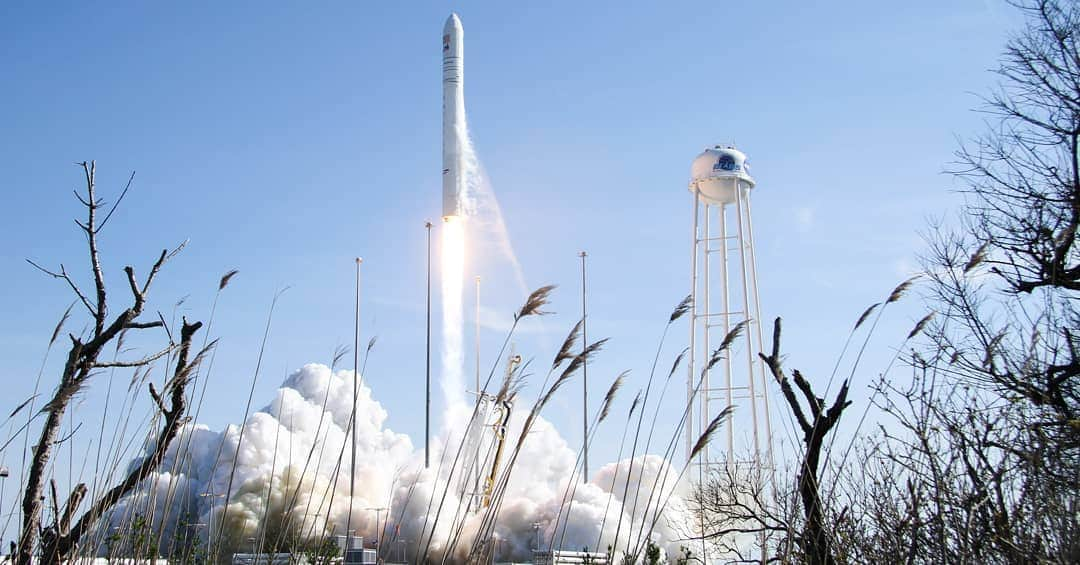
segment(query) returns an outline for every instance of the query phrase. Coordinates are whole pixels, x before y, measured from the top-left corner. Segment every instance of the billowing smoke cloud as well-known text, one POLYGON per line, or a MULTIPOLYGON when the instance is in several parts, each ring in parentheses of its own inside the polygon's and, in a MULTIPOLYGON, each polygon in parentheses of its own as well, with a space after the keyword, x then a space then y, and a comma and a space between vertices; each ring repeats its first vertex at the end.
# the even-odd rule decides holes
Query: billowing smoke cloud
MULTIPOLYGON (((448 469, 462 437, 455 430, 445 431, 434 443, 431 469, 423 470, 423 451, 416 451, 408 437, 384 427, 388 415, 366 386, 360 386, 357 405, 355 494, 351 499, 349 432, 353 374, 310 363, 288 377, 271 403, 248 418, 238 450, 241 429, 233 425, 218 433, 199 425, 188 425, 171 449, 160 470, 114 509, 109 521, 116 526, 136 515, 147 516, 163 531, 162 546, 190 534, 205 543, 210 529, 215 538, 223 533, 223 551, 260 547, 266 552, 285 537, 308 538, 344 534, 351 504, 353 529, 367 540, 374 540, 380 527, 383 532, 383 557, 398 557, 404 548, 410 560, 422 546, 440 557, 456 530, 461 530, 452 561, 463 560, 481 523, 480 496, 472 496, 491 466, 492 436, 473 441, 482 455, 476 464, 462 465, 448 482, 448 469), (232 492, 225 497, 232 473, 232 492)), ((571 488, 576 455, 548 421, 536 421, 514 466, 494 532, 499 539, 499 559, 528 560, 540 537, 540 547, 570 550, 614 546, 621 550, 654 520, 643 512, 648 500, 670 499, 651 536, 669 554, 679 551, 675 540, 685 539, 690 521, 683 500, 685 486, 674 484, 678 472, 657 456, 637 458, 628 483, 629 460, 603 466, 587 483, 571 488), (654 493, 653 485, 661 475, 668 478, 654 493), (631 521, 636 496, 637 518, 631 521)), ((513 409, 506 434, 508 445, 520 435, 527 408, 513 409)), ((491 427, 482 426, 479 433, 491 436, 491 427)))

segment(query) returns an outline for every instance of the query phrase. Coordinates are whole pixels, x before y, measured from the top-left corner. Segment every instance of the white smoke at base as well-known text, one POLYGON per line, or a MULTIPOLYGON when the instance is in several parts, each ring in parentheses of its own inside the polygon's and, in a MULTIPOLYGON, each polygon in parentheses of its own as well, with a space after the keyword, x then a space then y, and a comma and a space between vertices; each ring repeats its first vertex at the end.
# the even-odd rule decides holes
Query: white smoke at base
MULTIPOLYGON (((271 403, 248 418, 238 456, 233 460, 240 429, 233 425, 218 433, 197 425, 187 425, 157 472, 115 508, 102 532, 138 514, 147 516, 162 529, 162 551, 193 526, 205 546, 208 530, 222 536, 222 553, 256 547, 268 550, 286 532, 306 538, 343 534, 351 503, 356 534, 373 541, 381 529, 384 557, 398 556, 403 548, 412 561, 418 550, 417 540, 430 538, 428 555, 440 559, 454 528, 460 523, 462 536, 450 561, 464 560, 482 514, 463 512, 473 501, 456 476, 448 481, 448 469, 461 438, 445 432, 433 440, 432 469, 423 470, 423 451, 415 451, 408 437, 384 427, 388 415, 365 385, 360 388, 357 418, 357 469, 355 498, 349 500, 349 422, 352 371, 333 372, 323 364, 308 364, 287 378, 271 403), (235 473, 232 492, 224 499, 231 471, 235 473), (373 508, 385 507, 378 526, 373 508)), ((500 559, 528 560, 536 543, 538 523, 543 546, 576 550, 614 545, 621 549, 638 534, 643 516, 631 517, 630 504, 636 491, 641 501, 648 499, 655 478, 666 473, 667 480, 658 490, 670 501, 650 537, 672 556, 693 527, 684 502, 686 485, 674 483, 678 472, 654 455, 635 459, 625 507, 621 502, 629 460, 604 466, 564 504, 567 482, 574 480, 575 454, 549 423, 540 419, 529 433, 512 475, 494 532, 501 540, 500 559), (556 532, 555 521, 561 509, 566 528, 556 532)), ((506 437, 515 439, 521 432, 526 409, 520 409, 510 419, 506 437)))
MULTIPOLYGON (((511 266, 511 277, 522 296, 529 292, 499 205, 470 139, 463 112, 455 130, 462 144, 464 165, 459 217, 450 217, 442 224, 441 273, 442 322, 441 387, 446 403, 443 432, 432 439, 430 469, 423 469, 424 451, 415 451, 409 438, 384 427, 388 415, 366 386, 360 386, 356 422, 356 491, 350 499, 350 415, 354 374, 318 364, 306 365, 287 378, 270 404, 247 419, 239 451, 240 427, 230 426, 220 433, 198 425, 186 425, 157 473, 116 506, 102 532, 144 514, 162 531, 162 550, 169 554, 169 543, 183 543, 194 525, 197 536, 220 556, 234 550, 271 550, 285 537, 315 538, 344 534, 351 506, 354 535, 382 540, 381 556, 415 562, 419 553, 440 560, 457 530, 461 530, 450 562, 464 561, 482 519, 477 486, 493 465, 490 456, 474 456, 451 472, 458 445, 466 445, 462 452, 487 454, 492 443, 487 407, 482 407, 476 425, 469 427, 472 404, 465 399, 463 286, 468 248, 477 271, 482 256, 492 265, 511 266)), ((644 531, 668 556, 677 554, 683 540, 693 535, 693 521, 684 500, 688 486, 675 480, 680 473, 660 457, 649 455, 602 466, 587 484, 577 485, 576 454, 548 421, 536 420, 512 469, 496 468, 496 473, 512 473, 493 533, 500 541, 498 559, 528 560, 540 539, 540 549, 625 549, 642 545, 637 533, 644 531), (666 502, 661 517, 635 506, 634 501, 666 502)), ((521 435, 527 409, 513 411, 505 433, 509 442, 521 435)))

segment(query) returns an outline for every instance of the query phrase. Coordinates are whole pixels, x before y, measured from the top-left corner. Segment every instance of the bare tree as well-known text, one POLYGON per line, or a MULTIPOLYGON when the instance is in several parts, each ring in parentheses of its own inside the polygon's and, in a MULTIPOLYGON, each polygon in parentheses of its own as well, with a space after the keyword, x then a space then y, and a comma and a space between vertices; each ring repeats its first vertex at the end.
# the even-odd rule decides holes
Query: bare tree
POLYGON ((985 111, 993 118, 988 132, 960 149, 955 173, 966 182, 969 198, 967 210, 975 241, 988 247, 983 259, 1010 289, 1027 294, 1042 286, 1074 291, 1080 290, 1080 258, 1075 245, 1080 219, 1080 77, 1080 28, 1080 12, 1074 3, 1055 0, 1036 0, 1016 4, 1027 17, 1027 27, 1008 44, 997 73, 1003 80, 1001 87, 987 98, 985 111))
POLYGON ((1080 221, 1080 7, 1073 3, 1042 0, 1021 8, 1030 16, 1026 30, 1009 44, 999 74, 1006 80, 1000 91, 990 98, 988 111, 999 119, 989 133, 959 152, 958 174, 968 183, 970 235, 937 237, 927 262, 934 279, 934 297, 948 315, 939 328, 937 349, 950 352, 949 363, 967 382, 992 393, 1024 402, 1040 413, 1039 427, 1072 451, 1080 446, 1080 429, 1075 424, 1080 406, 1080 368, 1077 300, 1080 289, 1080 254, 1075 241, 1080 221), (985 266, 990 280, 980 277, 985 266))
POLYGON ((744 561, 788 561, 795 558, 813 565, 835 565, 836 561, 822 501, 819 474, 826 437, 834 430, 843 412, 851 404, 847 399, 849 384, 845 379, 831 405, 816 395, 806 378, 796 369, 789 379, 782 365, 780 351, 781 321, 778 317, 774 323, 773 341, 771 354, 759 353, 777 383, 802 435, 802 453, 794 483, 795 500, 778 485, 773 486, 780 491, 774 498, 767 491, 767 485, 760 470, 745 472, 729 469, 712 473, 709 480, 697 488, 694 496, 703 528, 702 534, 744 561), (757 560, 746 554, 739 542, 727 541, 738 535, 759 537, 762 556, 757 560), (769 557, 770 541, 781 535, 796 548, 782 541, 775 547, 776 555, 769 557), (804 514, 800 517, 795 514, 799 506, 804 514))
POLYGON ((203 324, 183 322, 178 343, 168 334, 168 343, 158 351, 136 359, 105 361, 99 359, 102 351, 126 332, 161 328, 169 334, 162 319, 140 322, 151 286, 164 264, 181 250, 183 245, 171 251, 163 250, 144 279, 140 281, 131 265, 124 268, 131 297, 130 305, 112 318, 109 313, 104 269, 100 258, 98 236, 130 188, 131 181, 104 216, 99 217, 106 203, 96 195, 95 162, 80 163, 85 175, 85 195, 75 194, 88 213, 85 222, 76 221, 86 238, 93 281, 93 295, 84 292, 61 263, 59 270, 50 270, 30 261, 39 270, 66 283, 91 316, 92 328, 87 335, 69 334, 71 345, 52 399, 41 409, 46 418, 35 446, 22 499, 23 520, 17 554, 18 565, 29 565, 40 534, 43 561, 49 563, 68 558, 76 548, 81 537, 119 500, 138 485, 160 462, 186 417, 185 388, 206 348, 193 358, 189 354, 193 336, 203 324), (175 354, 176 363, 171 377, 160 392, 150 383, 150 395, 165 419, 154 448, 120 483, 92 502, 90 509, 75 522, 74 517, 87 492, 86 485, 76 485, 61 510, 52 484, 53 524, 40 524, 46 475, 62 422, 72 401, 103 368, 143 368, 175 354))
POLYGON ((724 556, 726 562, 743 563, 784 562, 785 540, 789 539, 797 524, 792 497, 788 490, 782 489, 774 493, 762 473, 745 467, 722 465, 711 468, 707 479, 691 492, 690 506, 697 514, 694 524, 701 529, 703 537, 711 543, 715 554, 724 556), (775 555, 768 555, 770 548, 776 548, 775 555))
POLYGON ((1025 27, 1007 46, 999 70, 1002 86, 987 99, 988 132, 961 147, 954 173, 965 183, 966 203, 959 232, 935 226, 925 260, 930 307, 939 314, 926 333, 926 342, 908 354, 911 379, 881 379, 874 400, 894 420, 866 443, 861 465, 845 469, 839 496, 848 502, 846 520, 833 524, 835 535, 846 539, 854 562, 1080 563, 1080 317, 1076 307, 1080 289, 1080 254, 1075 243, 1080 213, 1080 6, 1072 2, 1036 0, 1016 5, 1027 18, 1025 27))
POLYGON ((847 399, 849 384, 847 380, 843 382, 831 406, 827 406, 825 399, 816 396, 809 383, 798 370, 793 370, 793 380, 805 399, 807 410, 803 410, 790 382, 781 365, 780 349, 781 321, 778 317, 774 323, 772 354, 759 353, 777 382, 803 436, 803 454, 796 484, 805 516, 805 521, 796 539, 806 562, 812 565, 832 565, 836 563, 825 523, 818 474, 825 437, 835 428, 844 410, 851 404, 847 399))

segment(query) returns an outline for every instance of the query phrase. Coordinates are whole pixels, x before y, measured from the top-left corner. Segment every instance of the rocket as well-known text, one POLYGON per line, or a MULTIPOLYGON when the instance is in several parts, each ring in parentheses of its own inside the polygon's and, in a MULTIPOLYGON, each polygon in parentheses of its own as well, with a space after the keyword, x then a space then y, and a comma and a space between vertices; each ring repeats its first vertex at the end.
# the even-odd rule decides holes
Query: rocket
POLYGON ((463 87, 463 30, 460 18, 453 12, 444 25, 442 41, 443 73, 443 216, 445 221, 462 215, 462 195, 465 181, 464 170, 464 146, 466 133, 463 87))

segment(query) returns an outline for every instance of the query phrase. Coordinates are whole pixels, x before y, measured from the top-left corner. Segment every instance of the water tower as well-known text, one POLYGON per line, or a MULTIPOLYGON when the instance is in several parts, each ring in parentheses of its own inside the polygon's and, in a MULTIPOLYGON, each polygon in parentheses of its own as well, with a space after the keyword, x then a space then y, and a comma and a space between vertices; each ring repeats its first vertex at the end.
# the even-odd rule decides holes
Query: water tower
POLYGON ((692 447, 713 417, 727 406, 735 406, 734 416, 727 420, 709 445, 698 455, 696 477, 701 478, 715 465, 743 466, 752 464, 751 473, 762 478, 771 477, 771 472, 760 472, 772 467, 771 436, 766 368, 757 353, 764 351, 750 203, 750 194, 755 185, 746 155, 731 146, 715 146, 706 149, 693 161, 689 186, 693 203, 693 228, 691 270, 691 291, 693 306, 691 311, 688 388, 688 396, 694 396, 686 427, 686 451, 689 459, 692 447), (711 354, 736 325, 745 321, 746 326, 718 363, 703 373, 711 354))

